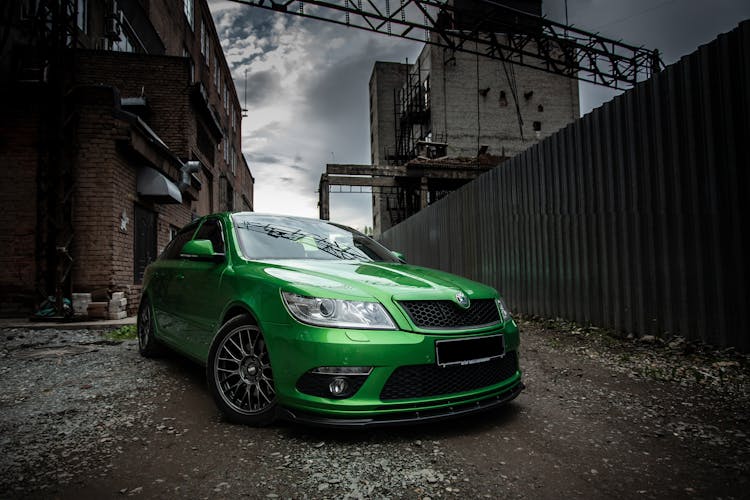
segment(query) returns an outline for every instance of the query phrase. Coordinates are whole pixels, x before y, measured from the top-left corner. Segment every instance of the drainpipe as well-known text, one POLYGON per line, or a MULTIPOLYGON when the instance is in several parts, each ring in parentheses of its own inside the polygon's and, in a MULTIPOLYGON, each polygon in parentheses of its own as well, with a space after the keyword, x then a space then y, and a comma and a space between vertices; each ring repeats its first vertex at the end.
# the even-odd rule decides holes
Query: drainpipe
POLYGON ((191 185, 190 180, 190 175, 194 173, 198 173, 201 168, 201 161, 186 161, 181 168, 182 177, 180 181, 178 186, 180 191, 184 193, 191 185))

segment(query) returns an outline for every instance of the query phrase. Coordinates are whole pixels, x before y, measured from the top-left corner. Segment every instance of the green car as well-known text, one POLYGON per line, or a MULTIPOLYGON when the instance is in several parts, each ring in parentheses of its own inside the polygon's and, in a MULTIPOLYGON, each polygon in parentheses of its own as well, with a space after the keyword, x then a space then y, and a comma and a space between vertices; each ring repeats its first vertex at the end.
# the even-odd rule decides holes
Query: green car
POLYGON ((409 265, 377 242, 350 228, 321 220, 250 213, 222 213, 201 218, 179 231, 157 260, 146 269, 138 319, 139 350, 149 358, 166 345, 206 366, 207 382, 218 407, 232 422, 261 426, 280 418, 316 425, 358 427, 430 421, 486 410, 514 399, 523 389, 518 363, 519 331, 496 289, 440 271, 409 265))

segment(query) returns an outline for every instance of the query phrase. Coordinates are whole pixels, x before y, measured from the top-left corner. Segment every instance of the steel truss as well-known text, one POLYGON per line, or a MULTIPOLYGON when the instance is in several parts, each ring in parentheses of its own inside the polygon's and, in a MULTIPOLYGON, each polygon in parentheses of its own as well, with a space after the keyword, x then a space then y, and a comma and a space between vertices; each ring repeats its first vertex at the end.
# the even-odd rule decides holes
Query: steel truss
POLYGON ((543 17, 517 10, 492 0, 465 0, 457 5, 451 0, 230 0, 236 3, 323 21, 405 39, 428 43, 448 50, 480 55, 617 89, 629 87, 659 71, 663 67, 658 51, 634 46, 574 27, 555 22, 543 17), (472 14, 466 17, 467 6, 472 14))

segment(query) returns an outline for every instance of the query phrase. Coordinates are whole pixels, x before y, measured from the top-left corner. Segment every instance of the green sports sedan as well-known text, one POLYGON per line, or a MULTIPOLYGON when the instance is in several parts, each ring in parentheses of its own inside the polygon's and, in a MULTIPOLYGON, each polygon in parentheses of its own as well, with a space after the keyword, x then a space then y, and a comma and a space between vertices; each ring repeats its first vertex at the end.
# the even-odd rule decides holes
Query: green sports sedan
POLYGON ((367 236, 349 228, 322 220, 248 213, 222 213, 201 218, 179 231, 158 259, 147 268, 138 315, 139 353, 150 358, 166 345, 206 366, 208 385, 217 405, 230 421, 252 425, 267 425, 279 417, 308 424, 353 427, 384 425, 437 420, 484 410, 512 400, 523 388, 518 363, 519 331, 496 289, 440 271, 409 265, 398 256, 367 236))

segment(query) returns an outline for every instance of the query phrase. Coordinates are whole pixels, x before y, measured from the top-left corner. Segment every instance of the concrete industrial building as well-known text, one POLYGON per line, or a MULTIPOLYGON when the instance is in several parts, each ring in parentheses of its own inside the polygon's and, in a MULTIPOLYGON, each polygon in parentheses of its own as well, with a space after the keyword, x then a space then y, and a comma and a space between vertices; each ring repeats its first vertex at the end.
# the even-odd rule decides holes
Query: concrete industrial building
POLYGON ((242 110, 206 0, 148 2, 137 0, 20 1, 9 24, 0 25, 0 110, 0 158, 6 173, 0 203, 0 245, 5 249, 0 259, 0 315, 30 313, 48 294, 69 297, 75 292, 127 298, 127 310, 132 314, 137 307, 144 267, 160 253, 177 229, 200 215, 223 210, 253 210, 253 178, 241 150, 242 110))
MULTIPOLYGON (((464 52, 454 51, 427 44, 414 64, 376 61, 370 80, 370 128, 372 165, 403 165, 417 157, 473 158, 487 154, 501 159, 514 156, 578 118, 579 114, 578 83, 575 79, 464 52)), ((373 189, 374 234, 379 234, 400 220, 392 220, 395 200, 380 190, 373 189)), ((541 2, 526 2, 532 13, 541 10, 541 2)))

